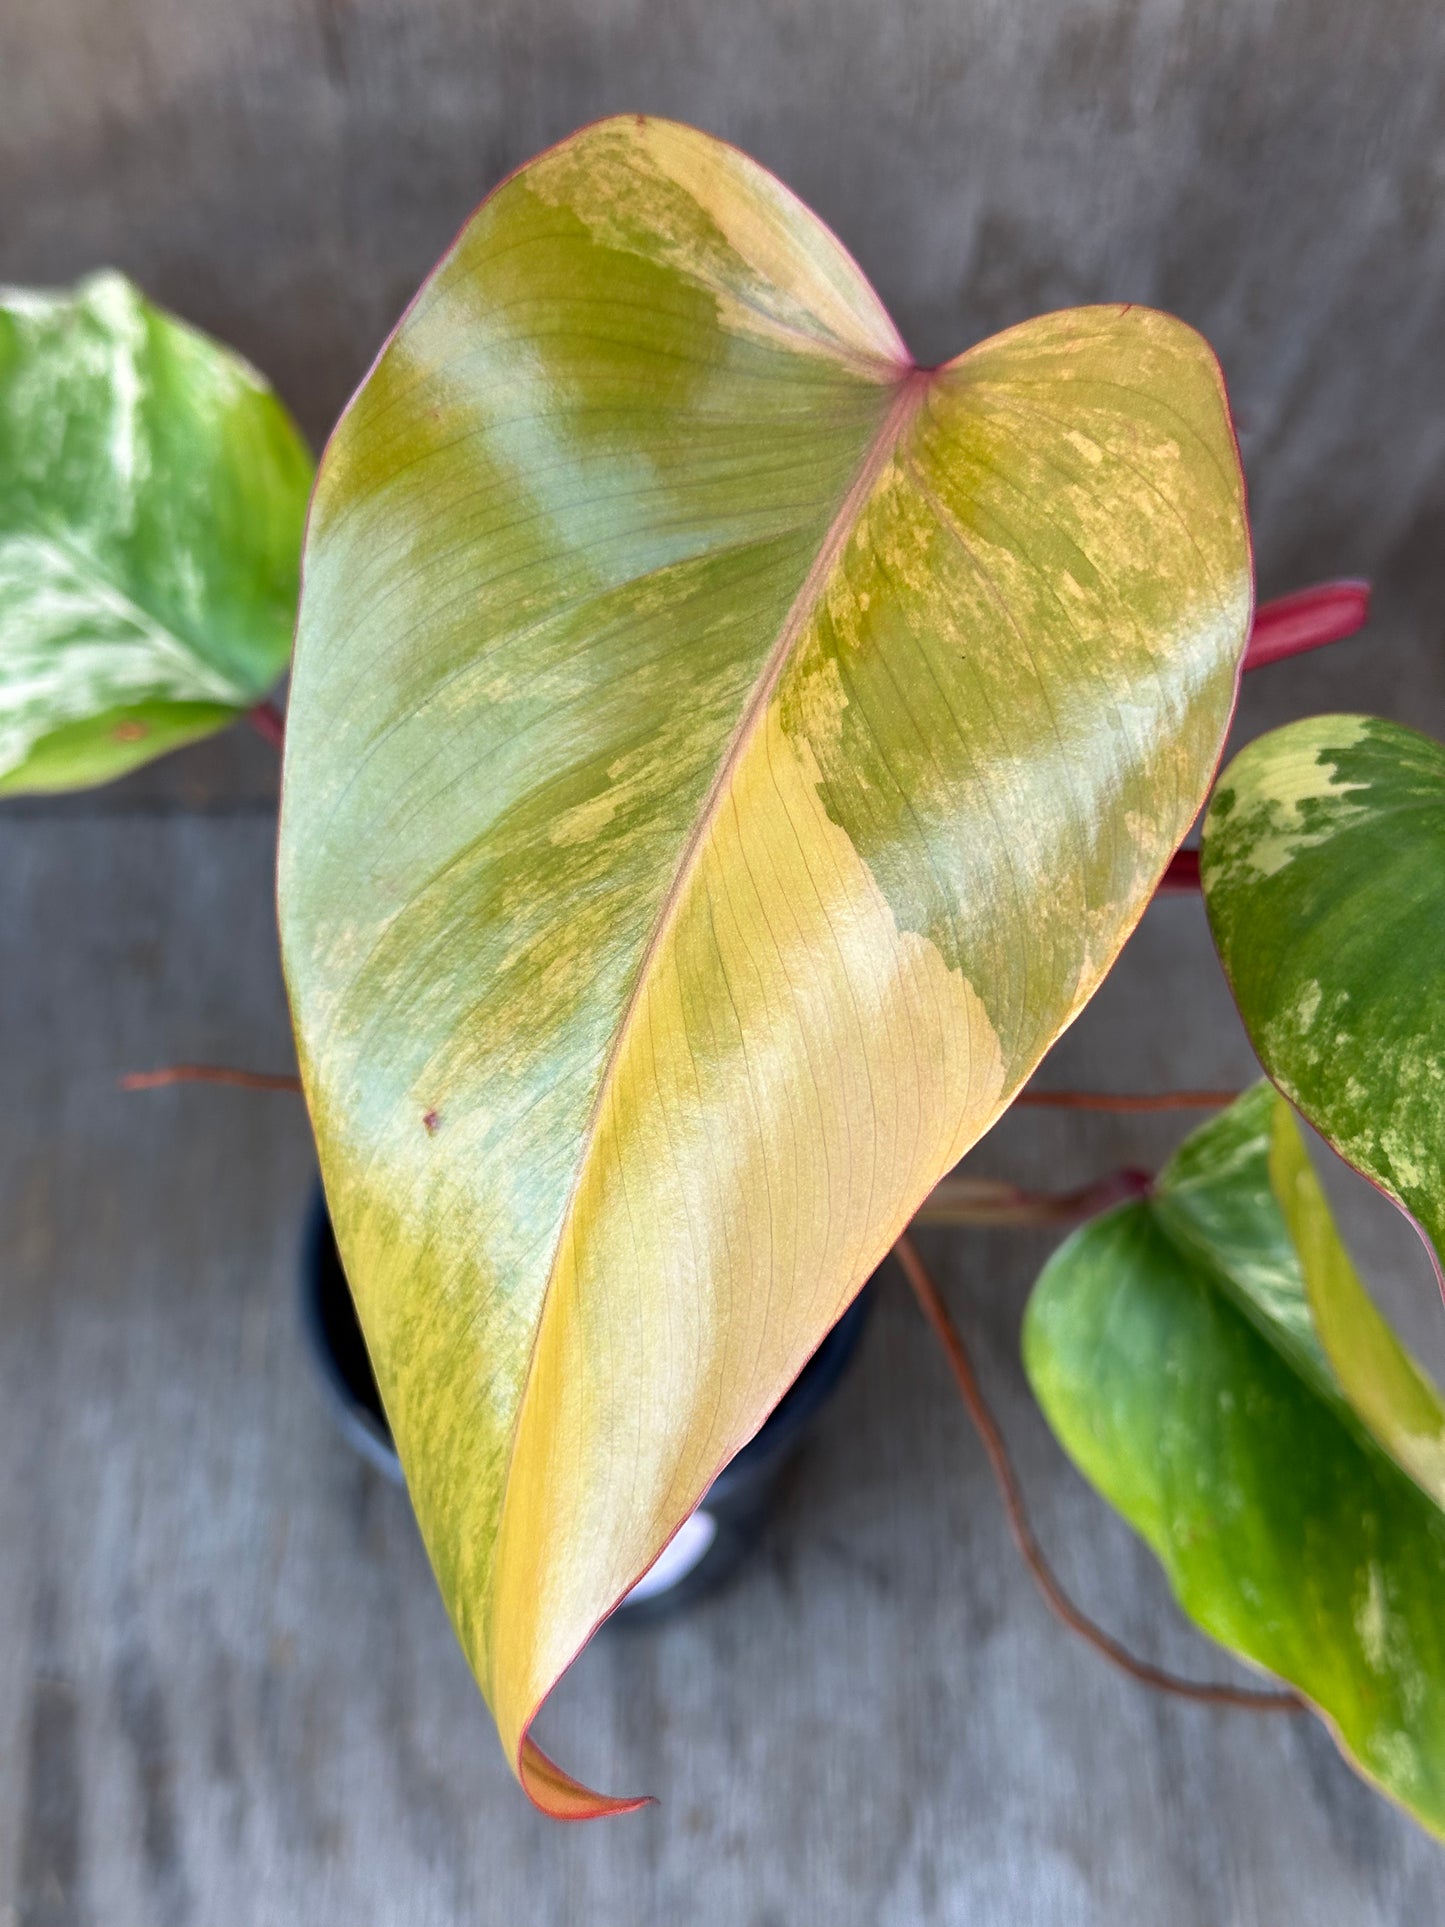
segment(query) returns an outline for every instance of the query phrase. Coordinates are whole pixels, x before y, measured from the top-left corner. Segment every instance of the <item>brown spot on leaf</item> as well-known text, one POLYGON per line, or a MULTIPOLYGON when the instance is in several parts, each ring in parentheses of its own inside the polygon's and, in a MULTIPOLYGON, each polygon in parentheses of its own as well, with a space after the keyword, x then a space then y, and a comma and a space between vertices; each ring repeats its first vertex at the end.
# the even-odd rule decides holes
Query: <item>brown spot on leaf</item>
POLYGON ((441 1121, 439 1113, 434 1110, 429 1110, 423 1115, 422 1123, 429 1135, 434 1135, 441 1121))
POLYGON ((130 742, 142 740, 149 732, 147 723, 136 720, 128 720, 116 724, 112 731, 113 739, 122 742, 130 742))

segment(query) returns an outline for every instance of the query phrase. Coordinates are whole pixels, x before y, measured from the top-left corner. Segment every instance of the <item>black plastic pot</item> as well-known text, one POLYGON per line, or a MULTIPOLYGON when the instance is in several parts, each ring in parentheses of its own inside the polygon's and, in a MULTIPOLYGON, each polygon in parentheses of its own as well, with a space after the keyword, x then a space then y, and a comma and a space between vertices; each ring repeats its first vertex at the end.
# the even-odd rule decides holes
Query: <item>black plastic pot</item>
MULTIPOLYGON (((802 1373, 754 1438, 730 1461, 648 1574, 617 1608, 610 1624, 640 1625, 684 1607, 724 1581, 751 1547, 770 1509, 780 1475, 797 1452, 811 1423, 835 1390, 854 1354, 871 1306, 871 1283, 824 1339, 802 1373)), ((301 1310, 304 1330, 333 1410, 347 1438, 370 1463, 398 1484, 402 1475, 319 1185, 305 1231, 301 1259, 301 1310)))

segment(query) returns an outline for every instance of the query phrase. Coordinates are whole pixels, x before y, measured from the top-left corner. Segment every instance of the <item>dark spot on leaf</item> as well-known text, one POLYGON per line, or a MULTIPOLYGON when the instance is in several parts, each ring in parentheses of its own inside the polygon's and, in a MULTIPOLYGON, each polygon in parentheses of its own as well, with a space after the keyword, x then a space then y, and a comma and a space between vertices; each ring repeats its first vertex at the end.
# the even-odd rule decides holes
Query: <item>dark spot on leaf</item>
POLYGON ((441 1121, 439 1113, 434 1110, 429 1110, 423 1115, 422 1123, 429 1135, 434 1135, 441 1121))
POLYGON ((113 739, 122 742, 130 742, 142 740, 148 733, 148 726, 139 720, 128 720, 116 724, 112 731, 113 739))

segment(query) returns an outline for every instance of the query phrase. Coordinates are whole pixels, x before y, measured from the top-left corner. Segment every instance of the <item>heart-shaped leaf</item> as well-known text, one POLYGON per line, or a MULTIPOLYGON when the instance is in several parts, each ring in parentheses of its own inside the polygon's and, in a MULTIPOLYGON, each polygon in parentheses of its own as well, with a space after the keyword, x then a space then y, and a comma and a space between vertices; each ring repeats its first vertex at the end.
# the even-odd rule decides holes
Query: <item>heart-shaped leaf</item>
MULTIPOLYGON (((1334 1230, 1288 1105, 1263 1083, 1189 1139, 1158 1180, 1152 1198, 1123 1206, 1078 1231, 1044 1268, 1025 1317, 1024 1356, 1029 1378, 1053 1429, 1081 1470, 1159 1556, 1184 1611, 1227 1648, 1288 1680, 1323 1712, 1348 1758, 1438 1834, 1445 1830, 1445 1516, 1429 1494, 1378 1447, 1331 1366, 1326 1340, 1362 1327, 1359 1288, 1334 1230), (1290 1229, 1304 1235, 1316 1276, 1308 1284, 1290 1229), (1329 1312, 1321 1318, 1316 1294, 1324 1265, 1329 1312)), ((1370 1306, 1374 1348, 1390 1359, 1386 1376, 1358 1375, 1372 1421, 1396 1445, 1410 1400, 1440 1401, 1370 1306), (1402 1369, 1411 1375, 1404 1408, 1395 1401, 1402 1369)))
POLYGON ((225 726, 261 698, 285 670, 295 617, 301 537, 312 467, 309 455, 279 400, 241 358, 151 305, 118 273, 102 273, 61 294, 0 289, 0 792, 65 790, 106 781, 162 753, 225 726))
POLYGON ((1252 1042, 1267 1072, 1335 1149, 1401 1205, 1429 1235, 1437 1262, 1445 1250, 1445 747, 1403 725, 1367 717, 1326 715, 1295 722, 1254 741, 1235 757, 1219 782, 1204 825, 1201 872, 1211 930, 1252 1042))
POLYGON ((590 128, 512 176, 478 211, 402 322, 323 458, 310 528, 288 734, 280 858, 280 919, 301 1062, 337 1232, 423 1532, 455 1623, 524 1785, 551 1812, 607 1811, 536 1752, 527 1728, 556 1678, 778 1399, 932 1185, 992 1122, 1105 973, 1201 801, 1229 718, 1251 601, 1239 468, 1216 364, 1196 334, 1162 314, 1109 307, 1043 318, 927 373, 914 367, 857 266, 791 194, 737 151, 681 126, 632 117, 590 128))

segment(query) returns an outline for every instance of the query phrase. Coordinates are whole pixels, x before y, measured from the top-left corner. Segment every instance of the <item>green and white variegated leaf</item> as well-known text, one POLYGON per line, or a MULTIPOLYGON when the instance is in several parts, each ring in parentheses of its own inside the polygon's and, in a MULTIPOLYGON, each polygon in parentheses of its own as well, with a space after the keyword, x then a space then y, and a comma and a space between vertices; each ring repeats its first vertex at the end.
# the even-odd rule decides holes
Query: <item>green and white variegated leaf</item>
POLYGON ((1205 824, 1200 868, 1211 928, 1252 1043, 1271 1077, 1333 1148, 1401 1205, 1427 1233, 1438 1262, 1445 1249, 1445 747, 1408 727, 1365 716, 1325 715, 1290 724, 1247 745, 1220 778, 1205 824))
POLYGON ((1023 1359, 1050 1426, 1085 1475, 1151 1545, 1188 1615, 1232 1652, 1288 1681, 1322 1713, 1350 1761, 1436 1833, 1445 1834, 1445 1521, 1437 1499, 1442 1442, 1439 1398, 1367 1301, 1343 1253, 1288 1104, 1263 1082, 1189 1139, 1158 1179, 1153 1195, 1090 1222, 1055 1254, 1038 1281, 1025 1319, 1023 1359))
POLYGON ((106 271, 63 293, 0 289, 0 793, 75 788, 103 781, 226 724, 259 700, 284 672, 294 623, 301 538, 313 464, 277 396, 240 357, 151 305, 121 275, 106 271))

